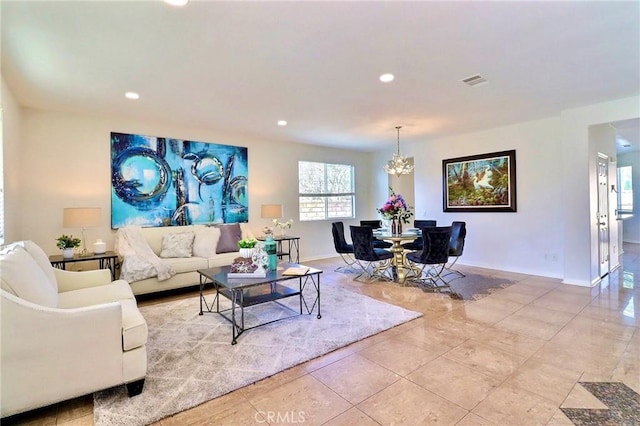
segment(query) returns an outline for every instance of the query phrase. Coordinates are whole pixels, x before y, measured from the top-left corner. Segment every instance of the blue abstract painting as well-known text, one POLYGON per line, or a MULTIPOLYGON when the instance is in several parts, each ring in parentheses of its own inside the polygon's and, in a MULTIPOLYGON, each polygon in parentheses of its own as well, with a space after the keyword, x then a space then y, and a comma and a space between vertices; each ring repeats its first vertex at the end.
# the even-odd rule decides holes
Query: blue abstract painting
POLYGON ((248 149, 241 147, 158 137, 111 132, 112 229, 116 229, 128 225, 151 227, 214 223, 248 222, 248 149))

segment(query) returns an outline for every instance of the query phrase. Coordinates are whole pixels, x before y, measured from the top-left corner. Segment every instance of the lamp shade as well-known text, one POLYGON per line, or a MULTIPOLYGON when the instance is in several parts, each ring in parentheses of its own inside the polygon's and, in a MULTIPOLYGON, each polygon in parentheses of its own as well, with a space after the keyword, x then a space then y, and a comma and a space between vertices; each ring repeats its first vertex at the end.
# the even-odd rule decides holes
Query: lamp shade
POLYGON ((261 218, 283 218, 283 208, 281 204, 263 204, 261 207, 261 218))
POLYGON ((83 228, 96 227, 100 225, 101 217, 101 208, 63 208, 63 228, 83 228))

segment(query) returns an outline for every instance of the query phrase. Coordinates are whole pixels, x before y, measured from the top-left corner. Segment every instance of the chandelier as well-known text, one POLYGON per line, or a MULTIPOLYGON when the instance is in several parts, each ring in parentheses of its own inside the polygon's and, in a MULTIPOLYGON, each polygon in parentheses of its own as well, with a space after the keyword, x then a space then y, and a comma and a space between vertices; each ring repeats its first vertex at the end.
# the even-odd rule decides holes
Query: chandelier
POLYGON ((397 132, 397 153, 394 153, 392 158, 384 167, 385 172, 389 174, 393 174, 398 177, 402 175, 409 174, 413 171, 414 165, 410 164, 406 156, 402 156, 400 152, 399 131, 400 133, 401 126, 396 126, 397 132))

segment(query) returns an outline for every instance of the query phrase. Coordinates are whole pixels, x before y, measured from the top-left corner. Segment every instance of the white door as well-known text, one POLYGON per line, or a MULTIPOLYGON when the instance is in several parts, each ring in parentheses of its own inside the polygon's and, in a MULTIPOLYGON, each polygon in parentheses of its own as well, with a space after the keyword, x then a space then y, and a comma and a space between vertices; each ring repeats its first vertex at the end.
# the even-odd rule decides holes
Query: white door
POLYGON ((609 208, 608 197, 609 199, 608 186, 608 165, 609 161, 608 156, 599 153, 597 162, 598 174, 598 209, 597 213, 598 231, 599 263, 599 273, 601 278, 609 273, 609 219, 608 214, 609 208))

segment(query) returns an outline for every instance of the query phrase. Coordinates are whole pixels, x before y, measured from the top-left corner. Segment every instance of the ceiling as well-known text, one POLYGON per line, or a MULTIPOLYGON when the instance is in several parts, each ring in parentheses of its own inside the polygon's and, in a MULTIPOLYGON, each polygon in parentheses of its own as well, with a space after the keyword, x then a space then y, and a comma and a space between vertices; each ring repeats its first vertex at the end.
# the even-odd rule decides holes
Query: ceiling
MULTIPOLYGON (((401 125, 401 143, 428 143, 438 138, 557 115, 563 110, 640 94, 640 2, 557 1, 553 2, 423 2, 377 1, 219 2, 194 0, 180 9, 159 1, 6 1, 1 2, 2 28, 2 73, 18 102, 26 107, 155 120, 237 133, 263 140, 279 140, 368 151, 396 146, 396 125, 401 125), (471 88, 459 80, 479 74, 489 82, 471 88), (378 78, 382 73, 394 73, 395 81, 382 84, 378 78), (125 91, 139 92, 141 98, 134 101, 124 98, 125 91), (285 128, 275 124, 280 119, 289 121, 285 128)), ((638 119, 631 131, 622 124, 627 141, 640 143, 638 119)))

